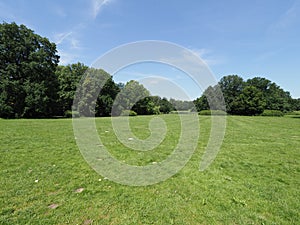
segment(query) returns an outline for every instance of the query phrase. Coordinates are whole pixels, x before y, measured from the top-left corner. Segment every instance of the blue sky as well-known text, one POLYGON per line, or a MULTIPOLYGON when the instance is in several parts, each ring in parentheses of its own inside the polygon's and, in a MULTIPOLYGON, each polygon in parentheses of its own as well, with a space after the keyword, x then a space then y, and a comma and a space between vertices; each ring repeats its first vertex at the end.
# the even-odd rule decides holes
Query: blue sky
MULTIPOLYGON (((61 65, 80 61, 90 66, 97 58, 113 48, 131 42, 146 40, 161 40, 175 43, 193 51, 205 61, 218 80, 225 75, 237 74, 246 79, 258 76, 265 77, 275 82, 287 91, 295 98, 300 98, 300 6, 299 0, 201 0, 91 0, 66 0, 62 1, 54 0, 33 0, 29 1, 21 0, 0 0, 0 21, 13 22, 24 24, 40 35, 48 37, 51 41, 56 43, 61 60, 61 65)), ((149 64, 129 66, 114 76, 116 80, 124 82, 133 78, 140 79, 150 74, 170 78, 180 84, 192 99, 200 96, 201 92, 191 81, 186 74, 164 65, 149 64)))

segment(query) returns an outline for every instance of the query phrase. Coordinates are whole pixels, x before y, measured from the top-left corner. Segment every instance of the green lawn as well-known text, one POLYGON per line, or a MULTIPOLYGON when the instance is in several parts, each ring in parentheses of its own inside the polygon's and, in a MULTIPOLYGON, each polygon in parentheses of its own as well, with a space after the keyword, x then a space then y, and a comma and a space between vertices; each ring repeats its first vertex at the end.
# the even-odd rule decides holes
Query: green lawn
MULTIPOLYGON (((0 173, 0 224, 152 224, 300 224, 300 118, 295 116, 278 118, 266 117, 242 117, 228 116, 226 135, 221 149, 215 161, 205 172, 199 172, 199 164, 209 137, 210 125, 210 116, 200 116, 200 137, 197 149, 192 158, 180 172, 171 178, 155 185, 140 187, 127 186, 114 183, 97 174, 85 161, 76 145, 72 128, 72 119, 34 120, 0 120, 0 150, 1 156, 0 173)), ((142 165, 162 161, 172 150, 177 143, 180 130, 177 114, 161 116, 168 124, 168 135, 158 148, 149 152, 130 151, 120 144, 113 133, 109 118, 97 118, 98 132, 104 143, 118 159, 133 165, 142 165)), ((148 122, 152 117, 130 117, 133 131, 139 138, 145 138, 149 135, 148 122)))

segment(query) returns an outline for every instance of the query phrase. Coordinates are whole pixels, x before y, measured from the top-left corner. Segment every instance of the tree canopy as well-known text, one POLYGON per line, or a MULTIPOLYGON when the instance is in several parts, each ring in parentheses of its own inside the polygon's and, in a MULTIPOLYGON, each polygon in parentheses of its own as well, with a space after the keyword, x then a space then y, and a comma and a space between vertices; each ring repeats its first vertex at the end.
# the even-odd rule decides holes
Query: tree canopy
MULTIPOLYGON (((212 87, 211 86, 206 89, 201 97, 195 100, 194 102, 198 111, 210 109, 207 98, 209 98, 213 101, 216 100, 214 96, 217 91, 218 86, 223 94, 225 101, 226 106, 226 110, 229 114, 238 115, 257 115, 261 114, 265 110, 278 110, 284 112, 286 112, 297 109, 297 100, 293 100, 289 92, 285 91, 276 84, 265 78, 257 77, 244 81, 240 76, 236 75, 229 75, 222 78, 216 86, 212 87)), ((212 108, 215 109, 224 110, 219 106, 216 108, 212 108)))
POLYGON ((132 80, 125 84, 121 83, 116 84, 111 75, 101 69, 90 68, 80 62, 68 65, 58 65, 59 61, 55 43, 51 43, 48 39, 37 34, 23 25, 1 23, 0 29, 0 118, 35 118, 59 116, 63 116, 75 109, 81 116, 100 116, 121 115, 125 111, 133 110, 138 114, 148 115, 153 114, 168 113, 174 110, 192 111, 197 110, 226 110, 229 114, 240 115, 259 115, 265 110, 278 110, 284 112, 295 110, 300 110, 300 99, 292 99, 290 93, 285 91, 273 82, 265 78, 257 77, 244 81, 242 77, 235 75, 224 76, 215 86, 207 88, 202 95, 194 101, 186 101, 162 98, 158 96, 151 96, 150 92, 140 83, 132 80), (220 103, 222 94, 224 96, 226 108, 220 103))
POLYGON ((56 45, 45 38, 38 35, 23 25, 18 26, 16 23, 4 23, 0 25, 0 72, 1 76, 0 83, 0 117, 8 118, 31 117, 45 117, 54 115, 56 108, 55 104, 57 99, 57 80, 55 74, 56 67, 59 61, 59 57, 56 50, 56 45))

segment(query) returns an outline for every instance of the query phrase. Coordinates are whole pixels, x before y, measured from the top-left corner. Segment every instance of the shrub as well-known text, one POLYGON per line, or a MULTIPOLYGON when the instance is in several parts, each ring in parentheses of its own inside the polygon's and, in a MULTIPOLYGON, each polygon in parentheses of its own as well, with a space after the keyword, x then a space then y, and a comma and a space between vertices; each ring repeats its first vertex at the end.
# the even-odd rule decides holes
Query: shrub
POLYGON ((67 110, 66 112, 65 110, 64 116, 67 118, 73 118, 71 117, 75 118, 79 118, 80 116, 79 112, 75 111, 67 110))
POLYGON ((178 111, 171 111, 170 114, 178 114, 178 111))
POLYGON ((135 111, 131 110, 123 110, 121 114, 121 116, 137 116, 137 113, 135 111))
POLYGON ((171 111, 170 114, 192 114, 197 113, 189 110, 187 111, 171 111))
POLYGON ((285 115, 291 115, 300 116, 300 111, 291 111, 293 112, 289 112, 285 115))
POLYGON ((197 114, 202 115, 208 115, 221 116, 225 116, 227 113, 225 111, 219 110, 203 110, 201 111, 197 114))
POLYGON ((284 116, 284 113, 278 110, 264 110, 264 112, 260 115, 263 116, 267 116, 280 117, 284 116))

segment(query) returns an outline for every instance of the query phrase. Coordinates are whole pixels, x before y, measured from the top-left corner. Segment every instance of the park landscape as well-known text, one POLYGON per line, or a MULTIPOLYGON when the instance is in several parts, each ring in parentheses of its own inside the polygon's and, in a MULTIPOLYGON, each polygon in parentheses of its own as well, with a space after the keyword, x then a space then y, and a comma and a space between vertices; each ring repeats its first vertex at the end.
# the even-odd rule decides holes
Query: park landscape
POLYGON ((112 76, 102 69, 89 68, 81 62, 65 65, 58 65, 60 56, 57 54, 56 45, 23 25, 4 23, 0 25, 1 54, 0 107, 0 151, 1 155, 0 224, 299 224, 300 148, 300 99, 293 99, 289 93, 274 82, 263 77, 255 77, 245 80, 237 75, 226 75, 214 86, 209 86, 197 99, 190 101, 168 99, 163 96, 154 96, 139 82, 131 80, 126 83, 115 83, 112 76), (156 184, 145 186, 129 186, 116 183, 96 172, 84 159, 77 145, 73 130, 72 119, 95 117, 97 133, 106 147, 115 158, 130 165, 141 166, 161 162, 171 153, 178 142, 181 130, 180 114, 186 117, 196 114, 199 120, 199 136, 195 152, 183 169, 169 179, 156 184), (111 122, 112 117, 129 118, 131 130, 136 137, 145 140, 150 134, 149 123, 154 118, 160 118, 166 123, 167 133, 160 145, 151 151, 144 152, 134 151, 121 143, 115 133, 111 122), (205 171, 199 171, 199 164, 204 153, 210 136, 212 119, 217 116, 226 118, 226 126, 225 135, 219 152, 212 164, 205 171), (221 91, 225 104, 211 104, 217 102, 221 91), (78 85, 84 74, 89 74, 91 79, 86 79, 78 85), (100 85, 102 88, 100 93, 96 92, 100 85), (119 103, 112 111, 115 102, 119 103))
MULTIPOLYGON (((118 184, 108 180, 97 173, 86 163, 76 145, 74 138, 71 119, 38 119, 1 120, 1 193, 1 224, 297 224, 299 220, 299 149, 300 135, 299 124, 300 116, 268 117, 228 116, 226 134, 220 152, 210 167, 203 172, 199 172, 199 163, 209 137, 210 125, 210 116, 199 116, 201 133, 197 148, 191 159, 179 173, 165 181, 152 186, 135 187, 118 184)), ((131 164, 141 165, 160 160, 171 151, 179 131, 179 123, 173 123, 178 119, 176 115, 160 115, 166 122, 170 131, 159 149, 139 155, 134 155, 130 150, 117 143, 108 117, 96 119, 98 133, 114 156, 131 164)), ((133 131, 139 137, 147 135, 148 123, 152 116, 130 117, 133 131)))

